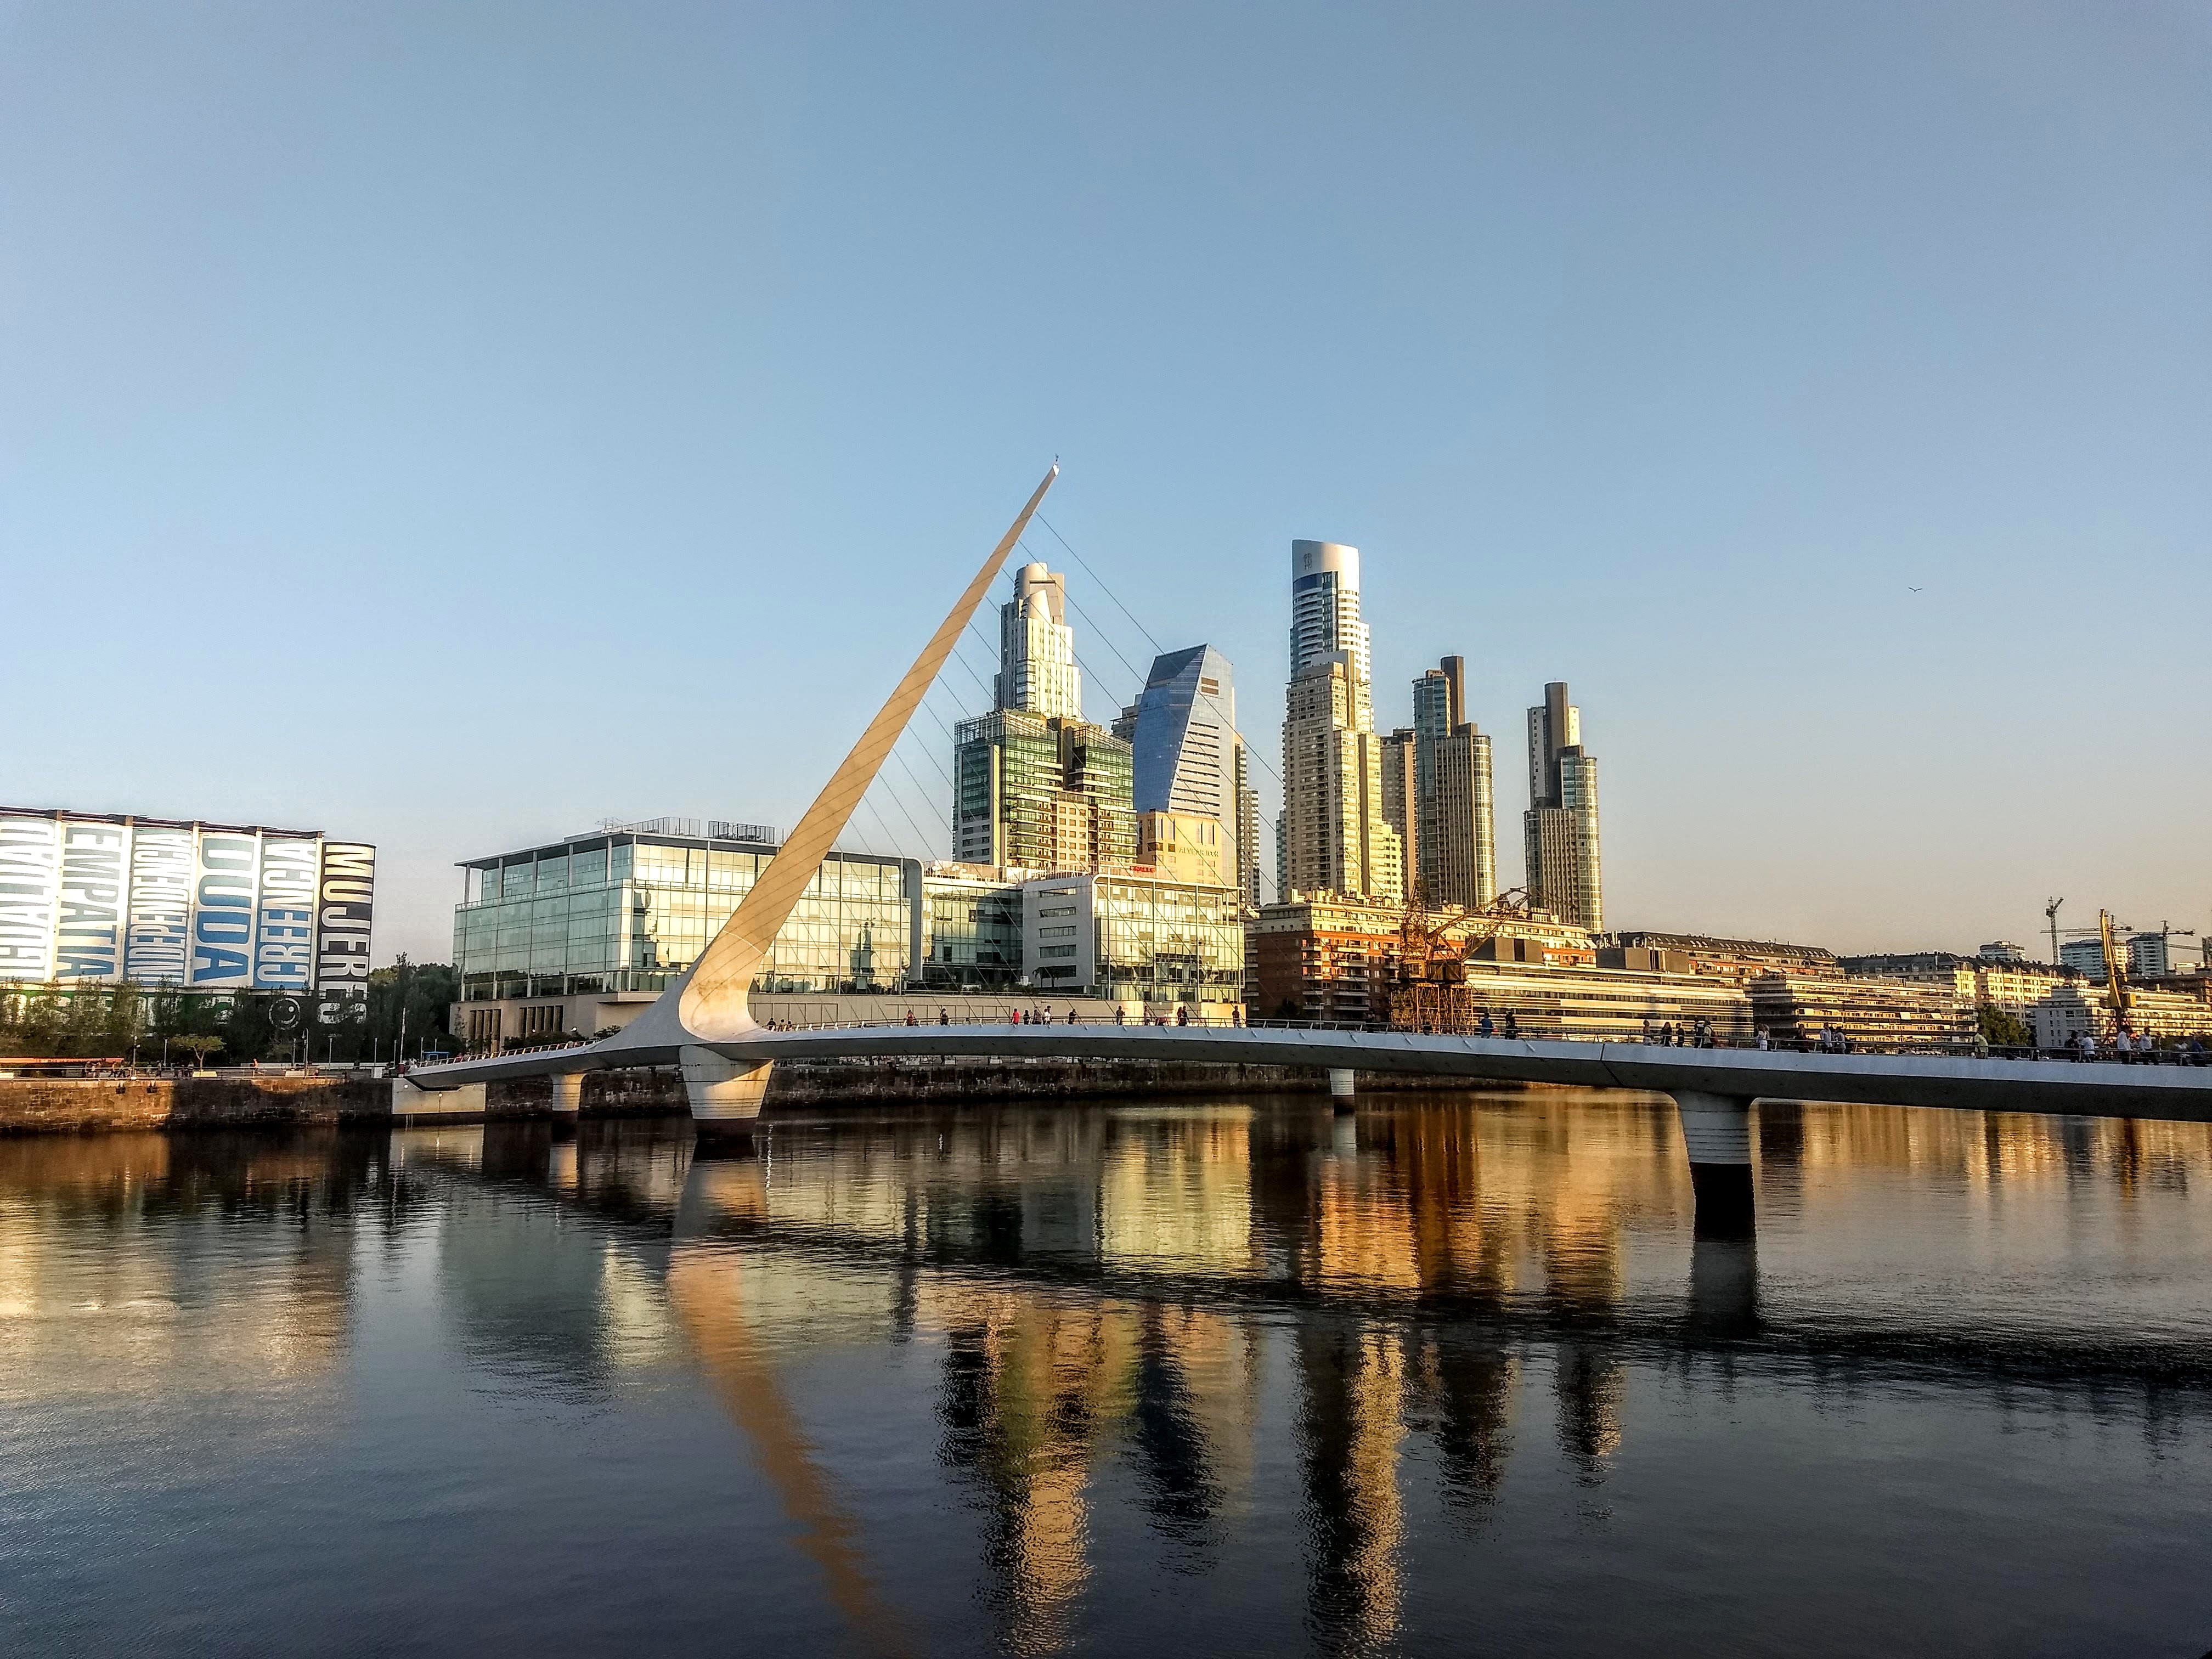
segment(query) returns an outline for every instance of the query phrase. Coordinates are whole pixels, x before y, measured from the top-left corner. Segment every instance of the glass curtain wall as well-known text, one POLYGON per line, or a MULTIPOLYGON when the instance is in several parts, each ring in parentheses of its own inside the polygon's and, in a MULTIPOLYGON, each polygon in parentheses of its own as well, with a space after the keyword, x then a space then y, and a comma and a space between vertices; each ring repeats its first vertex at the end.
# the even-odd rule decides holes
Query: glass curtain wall
MULTIPOLYGON (((623 990, 659 991, 696 960, 753 884, 774 854, 698 842, 616 837, 610 841, 523 852, 471 866, 471 893, 455 914, 455 958, 468 1000, 623 990)), ((910 860, 833 854, 823 864, 777 939, 754 990, 823 993, 890 991, 903 988, 912 968, 912 942, 920 927, 920 866, 910 860)))
POLYGON ((1244 932, 1238 896, 1235 890, 1101 877, 1096 881, 1097 985, 1109 1000, 1160 1002, 1237 1002, 1242 1000, 1244 978, 1244 932))

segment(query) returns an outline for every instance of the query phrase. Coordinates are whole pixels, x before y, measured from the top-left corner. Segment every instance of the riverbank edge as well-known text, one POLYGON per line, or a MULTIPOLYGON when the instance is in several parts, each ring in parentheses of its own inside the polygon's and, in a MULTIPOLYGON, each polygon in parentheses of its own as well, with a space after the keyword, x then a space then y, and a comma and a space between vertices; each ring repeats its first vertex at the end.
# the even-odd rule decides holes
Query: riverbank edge
MULTIPOLYGON (((540 1078, 488 1085, 482 1110, 394 1112, 388 1080, 272 1077, 256 1079, 0 1079, 0 1136, 340 1125, 368 1126, 552 1118, 551 1079, 540 1078)), ((1317 1093, 1327 1091, 1325 1072, 1276 1066, 1043 1060, 859 1060, 785 1062, 777 1066, 763 1109, 860 1108, 933 1102, 1054 1101, 1135 1097, 1317 1093)), ((687 1110, 680 1079, 672 1067, 586 1073, 580 1111, 586 1117, 662 1116, 687 1110)), ((1465 1087, 1462 1080, 1363 1073, 1358 1085, 1364 1093, 1465 1087)))

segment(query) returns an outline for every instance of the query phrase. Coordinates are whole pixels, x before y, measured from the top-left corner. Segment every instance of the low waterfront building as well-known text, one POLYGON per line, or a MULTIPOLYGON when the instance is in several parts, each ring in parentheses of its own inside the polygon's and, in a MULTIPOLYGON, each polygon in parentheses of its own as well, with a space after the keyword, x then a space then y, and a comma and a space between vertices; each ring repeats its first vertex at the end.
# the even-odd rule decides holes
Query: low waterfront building
POLYGON ((1969 1048, 1978 1031, 1973 1000, 1950 984, 1918 982, 1868 975, 1771 969, 1754 975, 1748 983, 1753 1020, 1776 1042, 1814 1046, 1825 1030, 1840 1031, 1854 1048, 1879 1051, 1969 1048))
POLYGON ((1023 883, 1023 953, 1026 980, 1037 993, 1081 994, 1121 1005, 1133 1013, 1173 1006, 1188 1006, 1194 1017, 1227 1018, 1243 1004, 1245 941, 1242 896, 1232 885, 1176 881, 1163 876, 1117 871, 1061 872, 1023 883))
POLYGON ((0 805, 0 983, 170 987, 231 998, 264 994, 319 1006, 325 1024, 351 1017, 367 994, 373 933, 376 848, 307 830, 0 805))
MULTIPOLYGON (((1246 1000, 1254 1017, 1364 1024, 1389 1023, 1405 925, 1404 908, 1328 892, 1299 892, 1283 903, 1261 907, 1247 927, 1246 1000)), ((1429 925, 1446 945, 1465 948, 1471 935, 1482 934, 1473 947, 1473 959, 1520 965, 1589 963, 1594 957, 1594 939, 1586 931, 1541 912, 1528 916, 1499 918, 1449 910, 1428 912, 1429 925)))
POLYGON ((925 936, 922 962, 915 979, 919 987, 956 992, 985 993, 1012 988, 1020 978, 1022 968, 1022 908, 1020 880, 1028 873, 956 862, 933 862, 924 866, 922 877, 925 936))
MULTIPOLYGON (((765 826, 659 817, 465 862, 465 894, 455 912, 453 958, 462 985, 453 1030, 472 1048, 594 1032, 625 1024, 698 957, 779 849, 778 832, 765 826)), ((753 987, 757 994, 878 995, 902 989, 924 951, 921 866, 912 859, 833 851, 779 935, 753 987)))
MULTIPOLYGON (((2103 986, 2078 981, 2054 991, 2031 1010, 2030 1021, 2036 1045, 2041 1048, 2068 1048, 2085 1034, 2107 1042, 2114 1035, 2118 1025, 2108 990, 2103 986)), ((2212 1002, 2199 995, 2130 987, 2127 1023, 2132 1032, 2163 1039, 2212 1038, 2212 1002)))
POLYGON ((1767 941, 1748 940, 1691 933, 1639 930, 1617 933, 1605 937, 1598 959, 1601 965, 1635 967, 1708 975, 1745 981, 1760 973, 1776 969, 1826 974, 1839 972, 1837 957, 1825 948, 1767 941))
POLYGON ((1470 1020, 1488 1013, 1494 1030, 1502 1030, 1509 1012, 1518 1036, 1620 1042, 1651 1041, 1665 1024, 1686 1032, 1703 1024, 1718 1042, 1741 1047, 1754 1038, 1754 1023, 1750 999, 1744 983, 1703 975, 1602 968, 1570 962, 1547 967, 1471 957, 1463 963, 1470 1020))
POLYGON ((2082 983, 2082 975, 2073 969, 2028 960, 2023 957, 1964 956, 1950 952, 1931 951, 1855 956, 1838 959, 1846 975, 1942 987, 1976 1006, 1986 1006, 2030 1023, 2033 1009, 2057 991, 2082 983))

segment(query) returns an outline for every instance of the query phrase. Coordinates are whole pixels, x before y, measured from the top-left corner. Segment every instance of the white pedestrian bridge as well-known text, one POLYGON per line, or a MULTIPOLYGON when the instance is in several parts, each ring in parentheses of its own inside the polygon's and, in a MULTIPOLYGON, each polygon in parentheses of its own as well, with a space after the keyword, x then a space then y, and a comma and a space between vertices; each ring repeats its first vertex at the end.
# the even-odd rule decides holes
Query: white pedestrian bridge
POLYGON ((1228 1063, 1310 1067, 1330 1073, 1333 1092, 1348 1104, 1357 1073, 1406 1073, 1480 1083, 1534 1083, 1656 1091, 1671 1096, 1679 1107, 1701 1219, 1750 1214, 1749 1109, 1759 1098, 2212 1121, 2212 1068, 2103 1063, 2035 1062, 1942 1056, 1797 1053, 1310 1028, 1066 1024, 864 1025, 775 1031, 757 1024, 749 1009, 750 989, 781 931, 1057 475, 1056 465, 1043 480, 766 870, 697 961, 622 1032, 592 1044, 463 1060, 416 1070, 395 1085, 398 1111, 408 1091, 446 1091, 507 1079, 551 1077, 556 1113, 574 1113, 587 1071, 669 1065, 681 1069, 692 1115, 702 1133, 750 1135, 778 1060, 948 1056, 1228 1063))

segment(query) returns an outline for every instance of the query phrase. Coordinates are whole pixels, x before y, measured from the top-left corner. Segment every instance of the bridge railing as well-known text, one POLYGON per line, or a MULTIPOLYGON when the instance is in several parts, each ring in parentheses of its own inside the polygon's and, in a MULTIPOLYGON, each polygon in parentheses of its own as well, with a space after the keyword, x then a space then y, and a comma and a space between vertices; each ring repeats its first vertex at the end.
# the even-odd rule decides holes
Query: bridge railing
MULTIPOLYGON (((2191 1066, 2212 1064, 2212 1056, 2199 1040, 2186 1039, 2152 1050, 2116 1055, 2108 1042, 2086 1054, 2073 1048, 1994 1047, 1969 1041, 1913 1039, 1887 1042, 1853 1038, 1841 1046, 1779 1038, 1769 1035, 1762 1046, 1768 1051, 1905 1054, 2059 1062, 2125 1060, 2130 1063, 2191 1066)), ((1670 1042, 1661 1027, 1646 1034, 1615 1020, 1588 1023, 1549 1019, 1540 1023, 1496 1023, 1491 1030, 1459 1033, 1467 1036, 1668 1047, 1759 1048, 1759 1041, 1678 1030, 1670 1042)), ((1200 1030, 1246 1029, 1362 1034, 1401 1033, 1405 1028, 1375 1023, 1151 1015, 1133 1020, 1103 1018, 1065 1010, 1047 1019, 1036 1011, 1025 1011, 1019 1025, 1104 1026, 1200 1030)), ((805 1022, 780 1020, 765 1023, 763 1030, 806 1032, 1008 1024, 1005 1017, 953 1016, 949 1011, 934 1018, 917 1014, 863 1019, 805 1022)), ((588 1046, 582 1039, 503 1049, 504 1057, 542 1054, 588 1046)))
MULTIPOLYGON (((2105 1042, 2093 1054, 2066 1048, 1992 1047, 1969 1040, 1878 1042, 1853 1037, 1839 1046, 1768 1037, 1764 1043, 1713 1036, 1700 1042, 1692 1032, 1682 1031, 1670 1042, 1659 1033, 1624 1032, 1616 1021, 1584 1024, 1552 1020, 1539 1029, 1494 1029, 1458 1035, 1668 1047, 1764 1049, 1774 1052, 1911 1054, 2067 1062, 2090 1060, 2107 1062, 2118 1058, 2105 1042)), ((1021 1025, 1146 1027, 1201 1030, 1241 1029, 1297 1030, 1352 1034, 1409 1034, 1405 1028, 1369 1022, 1152 1017, 1133 1020, 1103 1019, 1068 1011, 1046 1019, 1033 1014, 1018 1022, 1021 1025)), ((1006 1018, 955 1018, 949 1013, 934 1019, 921 1016, 816 1022, 777 1021, 763 1029, 805 1032, 1008 1024, 1006 1018)), ((2133 1064, 2212 1065, 2212 1054, 2189 1047, 2183 1043, 2124 1057, 2133 1064)))

